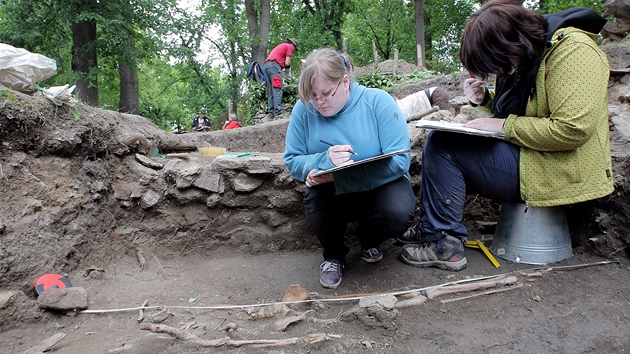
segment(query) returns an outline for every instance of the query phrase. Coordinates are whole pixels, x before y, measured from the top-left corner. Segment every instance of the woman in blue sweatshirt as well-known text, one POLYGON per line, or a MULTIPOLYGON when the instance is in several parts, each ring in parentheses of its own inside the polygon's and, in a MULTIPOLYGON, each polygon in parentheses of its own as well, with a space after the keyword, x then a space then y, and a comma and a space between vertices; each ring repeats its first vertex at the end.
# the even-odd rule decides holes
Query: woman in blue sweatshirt
POLYGON ((380 245, 385 239, 401 236, 414 220, 415 200, 409 174, 410 152, 313 177, 316 172, 348 164, 368 158, 410 148, 410 141, 405 117, 393 98, 382 90, 364 87, 352 81, 352 65, 348 58, 329 48, 316 49, 308 56, 302 66, 298 86, 300 99, 294 107, 286 136, 285 164, 293 177, 306 183, 304 204, 307 220, 322 246, 324 261, 321 265, 320 284, 327 288, 337 288, 341 282, 343 269, 349 249, 344 243, 344 236, 348 222, 358 221, 356 233, 361 245, 361 258, 368 263, 378 262, 384 257, 380 245))

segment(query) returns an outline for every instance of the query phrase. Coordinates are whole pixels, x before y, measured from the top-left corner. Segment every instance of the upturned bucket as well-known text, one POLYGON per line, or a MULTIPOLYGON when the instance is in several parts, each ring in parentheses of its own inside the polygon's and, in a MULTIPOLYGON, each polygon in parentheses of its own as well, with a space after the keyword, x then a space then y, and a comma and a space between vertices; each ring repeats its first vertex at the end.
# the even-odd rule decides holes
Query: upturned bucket
POLYGON ((565 213, 563 207, 559 206, 553 207, 526 207, 525 203, 507 203, 502 203, 499 218, 490 251, 497 256, 512 262, 543 265, 560 261, 573 256, 569 231, 565 213))

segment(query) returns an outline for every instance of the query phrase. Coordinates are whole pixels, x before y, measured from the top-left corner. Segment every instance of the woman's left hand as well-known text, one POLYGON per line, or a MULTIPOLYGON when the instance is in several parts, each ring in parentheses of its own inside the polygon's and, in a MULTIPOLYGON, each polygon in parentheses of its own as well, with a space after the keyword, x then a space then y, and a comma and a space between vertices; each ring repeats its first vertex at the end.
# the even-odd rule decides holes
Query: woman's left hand
POLYGON ((324 174, 313 178, 313 174, 317 171, 314 169, 309 172, 306 181, 307 186, 312 187, 322 184, 332 182, 334 181, 334 175, 331 173, 324 174))
POLYGON ((506 119, 492 118, 478 118, 464 124, 463 126, 468 128, 472 128, 482 130, 494 132, 502 132, 504 123, 506 119))

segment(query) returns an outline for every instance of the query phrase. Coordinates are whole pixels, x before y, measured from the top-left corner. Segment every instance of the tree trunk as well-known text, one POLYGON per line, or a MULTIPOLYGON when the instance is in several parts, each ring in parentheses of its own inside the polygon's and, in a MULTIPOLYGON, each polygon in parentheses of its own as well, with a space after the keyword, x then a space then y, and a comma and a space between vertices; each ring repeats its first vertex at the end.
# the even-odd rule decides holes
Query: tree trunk
POLYGON ((119 111, 123 113, 135 114, 139 114, 139 87, 137 69, 123 62, 119 62, 119 66, 120 90, 119 111))
MULTIPOLYGON (((425 32, 424 33, 424 48, 423 52, 424 56, 424 62, 430 61, 432 58, 432 37, 429 33, 425 32)), ((430 26, 431 20, 425 13, 423 17, 424 26, 426 27, 430 26)))
POLYGON ((420 46, 422 55, 422 57, 417 58, 417 65, 424 68, 425 58, 424 58, 426 51, 425 44, 425 40, 424 21, 424 17, 423 4, 424 0, 415 0, 415 30, 416 44, 420 46))
POLYGON ((96 72, 97 66, 97 53, 94 45, 97 38, 96 22, 91 20, 72 23, 72 36, 73 40, 72 49, 73 56, 72 63, 73 70, 79 77, 76 83, 76 93, 79 100, 91 106, 98 106, 98 84, 96 72))
POLYGON ((247 17, 249 36, 252 42, 252 48, 251 57, 252 61, 257 61, 262 64, 266 58, 266 54, 268 47, 268 41, 270 25, 270 0, 260 0, 260 9, 255 9, 255 0, 245 0, 245 4, 247 17))

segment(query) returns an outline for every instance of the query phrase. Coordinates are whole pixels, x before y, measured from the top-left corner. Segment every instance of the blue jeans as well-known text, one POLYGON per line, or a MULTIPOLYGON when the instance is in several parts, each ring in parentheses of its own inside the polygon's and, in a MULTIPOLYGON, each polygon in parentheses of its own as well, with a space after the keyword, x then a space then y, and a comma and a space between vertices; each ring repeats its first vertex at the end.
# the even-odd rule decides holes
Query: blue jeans
POLYGON ((450 132, 431 131, 426 139, 422 155, 420 240, 424 242, 437 241, 446 236, 446 234, 465 239, 467 235, 466 227, 461 223, 467 192, 477 193, 495 200, 510 202, 522 202, 519 184, 519 165, 520 151, 518 146, 498 139, 450 132))
POLYGON ((283 90, 282 86, 284 82, 282 78, 282 70, 280 64, 274 61, 265 62, 264 68, 267 78, 266 82, 267 86, 268 112, 271 118, 281 114, 282 113, 281 102, 282 102, 283 90), (280 87, 276 86, 280 85, 280 87))
POLYGON ((327 183, 316 187, 306 188, 304 199, 304 203, 307 220, 323 248, 323 255, 326 260, 336 259, 344 262, 349 249, 344 243, 344 238, 348 222, 358 221, 356 233, 362 248, 367 249, 379 246, 385 239, 399 237, 413 224, 415 207, 415 199, 411 183, 405 176, 369 191, 336 195, 333 183, 327 183))

